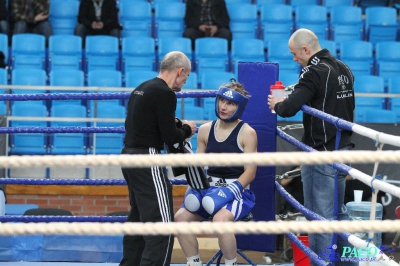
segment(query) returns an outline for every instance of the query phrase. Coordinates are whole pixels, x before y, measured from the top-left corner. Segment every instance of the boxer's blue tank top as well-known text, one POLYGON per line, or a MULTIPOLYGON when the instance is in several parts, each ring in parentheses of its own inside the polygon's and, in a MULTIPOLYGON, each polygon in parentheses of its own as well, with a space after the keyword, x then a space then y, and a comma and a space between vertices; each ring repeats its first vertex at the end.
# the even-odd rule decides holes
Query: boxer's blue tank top
MULTIPOLYGON (((215 135, 215 124, 217 120, 212 122, 209 134, 208 141, 206 147, 205 153, 244 153, 239 146, 239 142, 238 135, 244 123, 243 121, 240 121, 224 141, 217 141, 215 135)), ((226 166, 213 166, 208 168, 207 173, 210 176, 228 179, 238 178, 244 171, 244 167, 226 166)))

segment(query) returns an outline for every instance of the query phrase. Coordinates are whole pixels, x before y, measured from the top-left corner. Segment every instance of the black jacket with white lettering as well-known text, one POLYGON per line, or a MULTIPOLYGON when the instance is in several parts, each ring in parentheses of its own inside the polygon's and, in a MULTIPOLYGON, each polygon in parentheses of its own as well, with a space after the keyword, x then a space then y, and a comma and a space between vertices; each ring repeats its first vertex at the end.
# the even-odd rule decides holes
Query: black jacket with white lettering
MULTIPOLYGON (((306 105, 350 122, 353 122, 355 102, 354 93, 354 77, 350 69, 342 62, 331 55, 328 50, 323 49, 312 56, 308 62, 308 66, 303 68, 298 81, 292 94, 290 94, 286 100, 275 105, 275 109, 276 113, 283 117, 289 117, 294 115, 300 110, 302 105, 306 105)), ((303 142, 317 150, 324 151, 322 150, 330 151, 335 149, 336 127, 330 123, 304 112, 303 117, 304 133, 303 142)), ((339 148, 349 145, 354 146, 351 140, 352 132, 343 130, 341 136, 339 148)))

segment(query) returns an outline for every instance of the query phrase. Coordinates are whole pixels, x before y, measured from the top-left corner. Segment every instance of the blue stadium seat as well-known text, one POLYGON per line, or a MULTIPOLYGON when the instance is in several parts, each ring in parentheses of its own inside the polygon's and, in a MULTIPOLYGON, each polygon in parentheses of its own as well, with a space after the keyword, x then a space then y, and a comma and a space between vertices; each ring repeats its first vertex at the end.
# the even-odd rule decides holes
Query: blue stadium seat
POLYGON ((183 52, 193 63, 193 53, 191 45, 191 41, 189 38, 179 37, 169 37, 165 38, 159 38, 158 41, 158 47, 157 51, 159 64, 161 61, 168 52, 174 51, 178 51, 183 52))
MULTIPOLYGON (((354 88, 354 92, 375 93, 385 93, 383 78, 377 76, 367 75, 360 75, 355 79, 354 88)), ((364 116, 364 111, 368 109, 376 110, 380 110, 385 109, 385 97, 364 97, 358 96, 360 97, 356 97, 355 104, 356 104, 355 111, 355 118, 356 122, 363 122, 364 116)))
POLYGON ((106 36, 98 35, 96 36, 87 36, 86 39, 85 67, 85 73, 91 70, 104 69, 115 69, 119 70, 119 42, 118 38, 111 36, 106 36))
POLYGON ((24 33, 22 34, 16 34, 12 36, 12 44, 11 53, 12 55, 11 60, 12 68, 15 69, 19 68, 40 69, 45 69, 45 36, 37 34, 24 33))
POLYGON ((321 4, 327 8, 327 13, 330 15, 333 7, 342 6, 353 6, 353 0, 323 0, 321 4))
MULTIPOLYGON (((31 133, 27 134, 21 133, 14 134, 10 134, 10 154, 46 154, 48 144, 46 135, 43 133, 31 133)), ((14 104, 11 109, 11 116, 37 117, 47 117, 47 109, 45 105, 31 102, 21 102, 21 104, 14 104)), ((30 121, 11 121, 11 127, 47 127, 47 121, 30 121)))
MULTIPOLYGON (((49 71, 57 69, 73 69, 82 70, 82 38, 78 36, 72 35, 54 35, 49 37, 49 57, 48 61, 49 65, 49 71)), ((75 1, 77 0, 70 0, 75 1)))
POLYGON ((285 87, 286 86, 293 85, 298 83, 299 75, 300 74, 295 73, 281 72, 279 74, 279 79, 285 87))
POLYGON ((198 78, 196 73, 195 72, 191 72, 187 79, 185 84, 183 85, 182 89, 198 89, 198 78))
MULTIPOLYGON (((388 93, 400 95, 400 76, 397 76, 389 78, 388 83, 388 93)), ((400 122, 400 98, 396 97, 390 97, 389 99, 389 103, 390 109, 395 111, 397 115, 398 118, 397 121, 400 122)))
POLYGON ((4 59, 4 63, 7 67, 9 64, 9 55, 8 40, 8 36, 5 34, 0 33, 0 51, 3 52, 5 58, 4 59))
POLYGON ((233 39, 246 38, 246 39, 255 38, 259 38, 258 25, 258 21, 257 6, 249 3, 231 3, 227 5, 227 9, 229 14, 230 20, 230 31, 231 29, 233 39))
MULTIPOLYGON (((115 89, 116 88, 122 87, 122 75, 120 71, 114 70, 92 70, 94 71, 89 71, 88 76, 88 86, 91 87, 105 88, 108 87, 115 89)), ((87 104, 88 112, 88 116, 93 117, 95 114, 95 100, 88 100, 87 104)), ((100 100, 96 102, 99 103, 111 105, 120 105, 123 100, 117 99, 111 99, 109 100, 100 100)), ((118 91, 112 90, 113 91, 102 90, 98 90, 98 93, 117 93, 122 91, 118 91)), ((87 88, 90 89, 88 93, 92 93, 95 91, 91 88, 87 88)))
POLYGON ((251 4, 252 1, 250 0, 225 0, 225 1, 227 5, 239 3, 251 4))
POLYGON ((363 110, 362 118, 358 118, 358 122, 367 123, 373 123, 390 124, 394 124, 398 122, 396 115, 396 112, 392 110, 384 110, 367 109, 363 110))
POLYGON ((336 42, 335 41, 327 40, 319 40, 320 45, 322 49, 326 48, 334 57, 338 58, 338 54, 337 49, 340 48, 336 42))
POLYGON ((373 57, 373 48, 371 42, 361 41, 345 41, 340 44, 340 59, 349 66, 355 76, 362 75, 369 75, 373 74, 373 66, 374 62, 373 57))
POLYGON ((125 74, 125 86, 128 88, 135 88, 141 84, 143 82, 150 79, 154 78, 158 76, 158 72, 154 71, 137 70, 135 71, 130 71, 125 74))
MULTIPOLYGON (((50 137, 51 148, 50 152, 53 154, 86 154, 87 144, 87 139, 84 133, 55 133, 50 137)), ((51 117, 61 117, 82 118, 86 118, 86 107, 79 105, 62 104, 56 105, 51 107, 51 117)), ((72 119, 68 122, 62 121, 52 121, 51 124, 52 127, 86 127, 88 123, 72 119)))
POLYGON ((376 68, 377 75, 385 79, 385 86, 387 86, 388 79, 391 77, 398 76, 400 75, 400 42, 380 42, 376 44, 375 56, 376 68))
MULTIPOLYGON (((124 133, 97 133, 95 137, 95 150, 93 145, 91 146, 92 152, 98 154, 120 154, 123 147, 124 133)), ((125 119, 126 115, 126 110, 124 106, 118 105, 114 105, 102 104, 98 106, 97 115, 98 118, 121 118, 125 119)), ((111 127, 124 126, 124 122, 97 122, 96 126, 101 127, 111 127)))
POLYGON ((155 39, 170 37, 181 37, 184 30, 184 19, 186 6, 184 3, 176 2, 161 2, 155 4, 155 11, 154 35, 155 39))
POLYGON ((356 0, 355 2, 354 0, 354 5, 358 6, 363 9, 363 13, 365 13, 366 9, 370 7, 381 7, 379 6, 386 7, 390 5, 388 4, 392 4, 392 1, 388 0, 356 0))
POLYGON ((365 33, 368 41, 374 44, 385 41, 397 41, 397 31, 398 27, 397 22, 397 13, 395 8, 389 7, 368 7, 365 11, 365 33))
MULTIPOLYGON (((294 11, 297 7, 302 6, 318 5, 319 4, 319 0, 289 0, 290 5, 294 8, 293 9, 294 11)), ((309 13, 312 14, 314 13, 309 13)))
POLYGON ((201 78, 202 74, 206 72, 223 71, 228 71, 229 64, 228 47, 228 42, 226 39, 214 37, 207 37, 203 38, 199 38, 195 40, 195 60, 196 72, 199 78, 201 78))
POLYGON ((236 76, 238 72, 238 61, 247 62, 265 62, 264 45, 263 41, 258 39, 246 39, 233 39, 232 44, 231 53, 232 63, 231 67, 236 76))
POLYGON ((279 72, 284 72, 299 73, 300 69, 300 67, 298 63, 294 61, 293 60, 293 56, 290 51, 288 47, 288 39, 277 39, 279 40, 274 40, 269 42, 268 48, 267 61, 270 62, 274 62, 279 63, 279 72))
POLYGON ((286 4, 286 0, 256 0, 255 3, 257 6, 258 13, 259 12, 261 12, 262 8, 262 6, 267 5, 284 5, 286 4))
POLYGON ((122 58, 123 72, 125 73, 130 71, 139 70, 155 70, 156 55, 155 48, 155 42, 153 38, 149 37, 124 37, 122 40, 122 58))
MULTIPOLYGON (((12 85, 35 86, 43 86, 43 89, 12 89, 11 91, 12 93, 21 94, 43 93, 47 92, 45 87, 46 85, 47 76, 45 71, 41 69, 30 69, 28 72, 27 69, 12 69, 11 83, 12 85)), ((32 103, 42 103, 44 102, 38 101, 32 101, 32 103)), ((20 101, 16 101, 12 104, 17 104, 21 103, 20 101)))
MULTIPOLYGON (((57 69, 59 70, 54 70, 50 72, 50 86, 56 86, 77 87, 84 87, 84 75, 83 71, 74 69, 57 69)), ((52 100, 52 106, 57 105, 63 105, 67 104, 72 105, 81 105, 83 100, 52 100)), ((52 90, 51 93, 83 93, 83 90, 52 90)))
POLYGON ((192 120, 204 120, 204 111, 202 107, 191 105, 186 104, 184 107, 184 114, 182 118, 181 111, 181 105, 178 104, 175 112, 176 116, 177 117, 181 119, 192 120))
POLYGON ((362 16, 362 12, 361 8, 353 6, 332 6, 331 11, 330 17, 331 21, 330 28, 332 39, 339 45, 340 42, 346 41, 359 40, 363 40, 364 34, 363 30, 364 26, 362 16))
POLYGON ((4 101, 0 101, 0 116, 4 116, 8 115, 7 106, 6 102, 4 101))
POLYGON ((124 29, 121 32, 122 37, 136 36, 139 37, 152 37, 152 15, 151 4, 145 1, 124 1, 120 3, 120 9, 119 13, 120 17, 120 21, 124 29))
POLYGON ((268 42, 281 39, 289 39, 293 31, 293 26, 292 7, 288 5, 278 4, 272 4, 270 5, 265 5, 261 6, 260 13, 260 21, 262 34, 264 42, 264 46, 268 49, 268 42))
POLYGON ((317 35, 320 40, 328 39, 329 35, 328 24, 327 11, 325 6, 315 5, 303 5, 295 7, 295 29, 306 28, 312 31, 317 35), (311 17, 310 14, 314 14, 311 17))
POLYGON ((79 0, 51 0, 49 15, 49 20, 51 23, 53 31, 53 35, 60 35, 58 34, 67 35, 74 35, 74 29, 77 24, 77 19, 79 11, 79 0))

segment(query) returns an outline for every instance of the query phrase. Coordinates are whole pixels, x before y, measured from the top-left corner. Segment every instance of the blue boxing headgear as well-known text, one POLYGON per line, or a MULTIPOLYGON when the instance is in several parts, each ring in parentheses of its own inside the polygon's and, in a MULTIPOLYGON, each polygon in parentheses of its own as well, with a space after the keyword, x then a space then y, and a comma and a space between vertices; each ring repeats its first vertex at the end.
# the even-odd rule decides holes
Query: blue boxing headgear
POLYGON ((215 110, 216 116, 220 119, 225 122, 231 122, 236 120, 240 118, 242 115, 248 101, 248 97, 245 96, 241 94, 236 91, 226 87, 220 87, 217 94, 215 105, 215 110), (218 105, 219 99, 221 97, 229 101, 237 103, 237 108, 236 110, 230 118, 225 119, 221 119, 219 115, 218 105))

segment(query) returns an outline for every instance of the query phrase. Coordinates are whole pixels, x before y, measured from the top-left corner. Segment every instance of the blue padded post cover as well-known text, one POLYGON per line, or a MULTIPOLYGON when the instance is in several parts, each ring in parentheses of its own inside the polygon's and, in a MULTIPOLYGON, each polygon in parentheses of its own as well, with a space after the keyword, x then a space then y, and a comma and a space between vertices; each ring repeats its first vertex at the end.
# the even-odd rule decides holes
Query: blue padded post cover
MULTIPOLYGON (((274 84, 278 80, 279 72, 279 67, 277 63, 255 62, 239 62, 238 71, 238 82, 242 83, 251 96, 241 119, 246 122, 256 130, 258 138, 258 152, 276 152, 276 133, 277 119, 276 114, 271 113, 267 104, 267 97, 270 92, 270 86, 274 84)), ((254 217, 254 221, 274 221, 275 219, 275 166, 263 167, 258 166, 256 174, 256 177, 250 186, 251 190, 256 194, 256 203, 252 212, 254 217)), ((238 249, 266 252, 275 252, 275 235, 268 234, 247 235, 237 235, 237 241, 238 249)))

